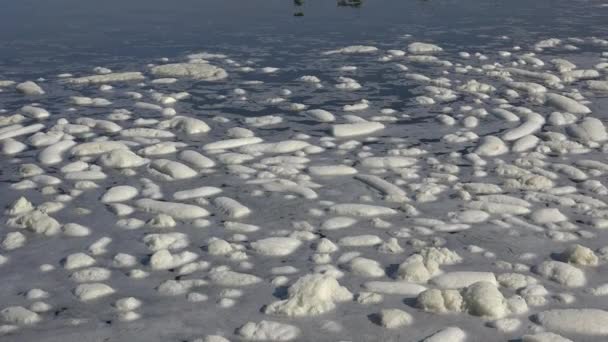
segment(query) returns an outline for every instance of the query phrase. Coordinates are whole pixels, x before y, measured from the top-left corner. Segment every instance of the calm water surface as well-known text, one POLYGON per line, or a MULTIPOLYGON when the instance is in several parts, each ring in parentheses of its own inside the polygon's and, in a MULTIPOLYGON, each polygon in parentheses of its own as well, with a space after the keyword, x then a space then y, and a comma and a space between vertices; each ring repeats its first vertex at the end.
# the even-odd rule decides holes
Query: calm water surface
POLYGON ((359 7, 340 6, 336 0, 305 0, 301 6, 287 0, 183 0, 179 1, 153 0, 106 1, 68 0, 24 0, 16 1, 0 0, 0 74, 20 73, 57 72, 64 68, 85 65, 119 62, 124 64, 125 60, 179 55, 193 51, 216 51, 283 58, 297 59, 299 55, 344 45, 366 43, 381 46, 394 44, 398 37, 409 33, 419 40, 429 40, 447 47, 485 47, 498 36, 507 35, 516 43, 553 37, 605 35, 608 31, 608 7, 601 7, 601 1, 571 0, 427 0, 363 0, 359 7))

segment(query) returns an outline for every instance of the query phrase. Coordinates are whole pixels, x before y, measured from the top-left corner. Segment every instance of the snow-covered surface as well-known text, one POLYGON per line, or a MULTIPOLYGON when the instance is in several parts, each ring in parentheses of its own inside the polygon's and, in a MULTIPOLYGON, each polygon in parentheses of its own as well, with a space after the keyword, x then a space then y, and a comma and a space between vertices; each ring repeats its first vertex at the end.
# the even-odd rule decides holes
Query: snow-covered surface
POLYGON ((53 68, 39 75, 0 71, 0 203, 3 208, 0 229, 0 341, 77 341, 86 340, 219 342, 248 340, 255 341, 608 341, 608 222, 606 177, 608 81, 608 37, 534 34, 520 41, 498 33, 486 47, 446 41, 430 32, 343 43, 333 40, 300 43, 308 49, 281 59, 243 48, 240 52, 217 45, 199 51, 133 61, 116 60, 105 66, 87 65, 55 76, 53 68))

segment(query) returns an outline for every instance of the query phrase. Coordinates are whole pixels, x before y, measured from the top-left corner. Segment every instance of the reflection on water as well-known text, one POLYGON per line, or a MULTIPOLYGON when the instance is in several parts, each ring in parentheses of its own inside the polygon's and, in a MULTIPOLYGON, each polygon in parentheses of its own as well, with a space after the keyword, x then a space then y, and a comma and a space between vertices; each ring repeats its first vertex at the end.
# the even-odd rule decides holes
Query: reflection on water
MULTIPOLYGON (((362 5, 363 1, 361 0, 336 0, 337 6, 337 7, 341 7, 360 8, 362 5)), ((302 10, 302 6, 304 6, 304 0, 294 0, 294 5, 296 8, 295 13, 294 11, 294 16, 299 17, 303 17, 304 15, 304 11, 302 10)))
POLYGON ((337 6, 340 7, 352 7, 357 8, 361 7, 362 3, 362 0, 338 0, 337 2, 337 6))

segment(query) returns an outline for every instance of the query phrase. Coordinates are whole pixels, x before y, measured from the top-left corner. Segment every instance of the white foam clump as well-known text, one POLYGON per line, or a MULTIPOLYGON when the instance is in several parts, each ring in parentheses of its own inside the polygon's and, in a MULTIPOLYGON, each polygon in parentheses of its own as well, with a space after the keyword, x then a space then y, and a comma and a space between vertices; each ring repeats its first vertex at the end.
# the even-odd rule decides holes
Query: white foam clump
POLYGON ((567 287, 583 287, 586 283, 586 277, 584 271, 576 267, 566 263, 558 261, 550 260, 542 263, 535 268, 536 273, 567 287))
POLYGON ((8 155, 15 155, 22 152, 28 148, 29 147, 25 144, 21 142, 11 138, 9 138, 2 141, 0 141, 0 149, 3 154, 8 155))
POLYGON ((270 237, 255 241, 251 243, 251 247, 257 252, 264 255, 273 256, 286 256, 292 254, 301 245, 301 241, 297 239, 293 238, 285 237, 270 237))
POLYGON ((368 168, 402 168, 406 167, 411 166, 417 163, 417 160, 413 158, 400 156, 387 156, 383 157, 366 157, 361 160, 361 165, 368 168))
POLYGON ((8 215, 12 216, 24 214, 32 211, 34 208, 33 204, 26 198, 22 196, 21 196, 14 202, 9 206, 5 212, 8 215))
POLYGON ((335 121, 335 117, 331 112, 321 109, 311 109, 313 110, 308 110, 304 113, 318 121, 323 122, 331 122, 335 121))
POLYGON ((354 46, 349 46, 335 50, 328 51, 323 53, 324 55, 339 54, 337 53, 348 54, 361 54, 376 53, 379 49, 373 46, 357 45, 352 45, 354 46))
POLYGON ((340 285, 336 279, 328 275, 314 274, 310 274, 302 277, 289 287, 288 292, 288 298, 271 304, 266 307, 264 312, 268 314, 277 314, 289 316, 312 316, 322 314, 332 310, 336 307, 336 303, 348 301, 352 300, 353 296, 351 292, 346 288, 340 285))
POLYGON ((321 228, 325 230, 335 230, 340 229, 347 228, 351 226, 356 223, 358 223, 356 219, 350 217, 338 216, 339 217, 334 217, 327 220, 322 223, 321 228))
POLYGON ((143 138, 171 138, 175 137, 175 134, 169 131, 165 130, 149 128, 142 127, 133 128, 125 129, 120 131, 120 135, 123 137, 136 138, 136 137, 143 138))
POLYGON ((168 64, 157 66, 151 68, 151 73, 156 76, 161 77, 189 78, 191 79, 213 81, 224 79, 228 76, 227 72, 222 68, 206 63, 174 63, 172 64, 168 64))
POLYGON ((357 257, 352 259, 348 265, 348 269, 354 274, 359 276, 368 277, 382 277, 386 275, 383 267, 378 261, 371 259, 361 257, 357 257))
POLYGON ((110 151, 105 151, 100 153, 105 153, 99 158, 99 162, 106 167, 119 169, 128 168, 135 168, 145 164, 149 161, 143 158, 131 151, 123 148, 113 149, 110 151))
POLYGON ((166 159, 156 159, 149 164, 149 168, 150 172, 166 180, 179 180, 183 179, 192 178, 198 175, 197 171, 184 164, 174 161, 166 159))
POLYGON ((121 202, 129 200, 135 198, 139 192, 137 188, 131 186, 123 185, 121 186, 116 186, 109 189, 102 195, 101 200, 102 203, 108 203, 121 202))
POLYGON ((20 92, 26 95, 34 96, 39 95, 43 95, 46 93, 45 92, 39 85, 32 81, 25 81, 27 82, 23 82, 16 85, 16 89, 20 92))
POLYGON ((428 289, 424 285, 417 284, 404 281, 369 281, 362 286, 367 290, 371 292, 389 294, 393 294, 405 296, 416 296, 428 289))
POLYGON ((608 311, 597 309, 557 309, 540 312, 536 317, 536 321, 549 330, 565 333, 598 336, 608 336, 608 325, 605 324, 608 320, 608 311))
POLYGON ((119 73, 111 73, 99 75, 95 75, 79 77, 75 78, 69 78, 65 81, 71 84, 104 84, 117 82, 121 82, 136 81, 145 79, 144 75, 140 72, 123 72, 119 73))
POLYGON ((195 151, 191 150, 184 150, 179 153, 178 158, 182 161, 196 168, 202 169, 214 167, 216 165, 214 161, 207 157, 195 151))
POLYGON ((174 202, 160 201, 146 198, 135 201, 135 205, 138 209, 158 214, 165 214, 177 219, 183 219, 183 220, 207 217, 210 213, 203 208, 195 205, 186 204, 174 202))
POLYGON ((186 190, 178 191, 173 194, 173 198, 181 201, 196 198, 205 197, 209 197, 221 193, 222 191, 220 188, 208 186, 202 186, 204 187, 195 188, 186 190))
POLYGON ((263 139, 256 137, 245 137, 241 138, 237 138, 231 139, 221 140, 206 144, 202 148, 207 151, 214 150, 231 149, 240 147, 248 145, 262 143, 263 139))
POLYGON ((7 139, 29 134, 37 132, 45 128, 44 124, 38 123, 40 124, 33 124, 28 126, 14 125, 8 126, 3 128, 0 132, 0 141, 7 139))
POLYGON ((349 203, 345 204, 338 204, 334 205, 329 209, 334 213, 340 215, 356 216, 363 217, 370 217, 386 215, 392 215, 397 214, 396 210, 387 207, 363 204, 358 204, 349 203))
POLYGON ((164 121, 158 124, 158 129, 167 129, 171 128, 175 131, 183 132, 189 135, 196 135, 206 133, 211 130, 207 123, 199 119, 183 116, 176 116, 168 120, 164 121))
POLYGON ((467 336, 465 332, 461 328, 457 327, 447 327, 440 330, 422 341, 423 342, 464 342, 467 336))
POLYGON ((51 115, 50 114, 46 109, 34 106, 28 105, 27 106, 23 106, 20 110, 21 113, 30 118, 37 119, 39 119, 38 120, 47 118, 51 115))
POLYGON ((208 335, 203 338, 199 338, 191 341, 192 342, 229 342, 231 341, 222 336, 218 335, 208 335))
POLYGON ((577 265, 588 266, 597 266, 599 261, 599 257, 589 248, 579 244, 575 244, 569 248, 564 254, 565 258, 569 263, 577 265))
POLYGON ((212 269, 209 273, 208 276, 211 281, 218 285, 231 287, 236 286, 236 287, 253 285, 261 282, 262 279, 254 275, 232 271, 228 267, 223 266, 212 269))
POLYGON ((78 106, 102 107, 104 107, 108 106, 112 104, 112 102, 106 99, 102 98, 93 98, 82 96, 71 96, 70 98, 72 102, 73 103, 78 106))
POLYGON ((43 149, 38 155, 38 160, 44 165, 52 165, 60 163, 63 161, 63 154, 68 151, 77 144, 77 143, 72 140, 62 140, 51 145, 43 149))
POLYGON ((545 96, 548 104, 553 106, 557 109, 570 113, 575 114, 587 114, 591 112, 591 111, 588 107, 573 99, 565 96, 553 93, 547 93, 545 96))
POLYGON ((216 207, 230 218, 236 219, 241 218, 247 216, 252 213, 250 209, 239 202, 231 198, 225 197, 218 197, 213 200, 216 207))
POLYGON ((95 263, 95 259, 84 253, 78 252, 79 253, 74 253, 67 256, 64 260, 63 264, 65 269, 70 270, 78 268, 87 267, 92 265, 95 263))
POLYGON ((73 223, 68 223, 64 225, 63 224, 62 231, 63 233, 68 236, 77 237, 82 237, 87 236, 91 234, 91 229, 85 226, 79 224, 73 223))
POLYGON ((34 232, 39 234, 43 234, 49 236, 57 234, 60 232, 60 225, 58 221, 52 217, 43 212, 39 210, 33 210, 22 215, 9 219, 7 222, 8 225, 27 229, 34 232))
POLYGON ((481 316, 486 316, 498 318, 506 316, 509 312, 508 304, 506 300, 495 284, 487 282, 478 282, 467 288, 463 295, 466 310, 472 315, 481 316))
POLYGON ((148 249, 154 252, 159 251, 164 249, 171 250, 176 250, 184 248, 189 245, 189 240, 187 235, 183 233, 173 232, 174 233, 151 234, 147 234, 143 239, 144 243, 148 249))
POLYGON ((165 270, 179 267, 195 260, 198 258, 198 254, 188 251, 184 251, 180 253, 172 254, 169 250, 165 249, 161 249, 153 254, 150 259, 149 263, 152 269, 159 270, 165 270))
POLYGON ((404 326, 409 325, 413 322, 413 318, 411 314, 399 309, 383 309, 379 314, 379 322, 381 326, 390 329, 395 329, 400 328, 404 326))
POLYGON ((498 285, 495 275, 491 272, 457 271, 459 272, 450 272, 439 275, 431 279, 431 282, 441 288, 448 289, 457 289, 467 287, 477 282, 482 281, 488 282, 495 285, 498 285))
POLYGON ((416 42, 415 42, 408 45, 408 52, 415 54, 426 54, 440 52, 444 50, 440 47, 436 45, 428 43, 416 42))
POLYGON ((71 149, 70 151, 72 155, 80 157, 85 156, 96 155, 114 151, 115 150, 129 150, 128 146, 124 143, 119 141, 96 141, 94 142, 88 142, 79 144, 71 149))
POLYGON ((273 143, 261 143, 249 145, 244 146, 239 149, 242 153, 251 154, 263 153, 268 154, 279 154, 292 153, 303 149, 310 146, 310 143, 300 140, 287 140, 273 143))
POLYGON ((253 127, 263 127, 277 124, 283 122, 283 118, 281 116, 271 115, 265 115, 267 116, 251 117, 245 118, 245 123, 253 127))
POLYGON ((524 122, 520 125, 505 132, 502 137, 506 141, 514 141, 520 139, 524 137, 532 134, 541 129, 545 123, 545 119, 542 115, 533 112, 529 112, 525 114, 525 118, 524 122))
POLYGON ((602 142, 608 140, 608 134, 604 125, 601 120, 591 117, 586 117, 577 125, 571 125, 567 127, 568 134, 572 136, 581 141, 588 142, 586 141, 602 142))
POLYGON ((542 332, 537 334, 529 335, 524 335, 522 338, 522 342, 574 342, 571 340, 551 332, 542 332))
POLYGON ((352 175, 357 173, 357 170, 355 168, 345 165, 320 165, 318 166, 310 166, 308 169, 309 173, 314 176, 335 176, 352 175))
POLYGON ((234 251, 234 247, 228 242, 222 239, 214 238, 215 239, 210 239, 210 240, 207 246, 207 250, 210 255, 227 255, 233 252, 234 251))
POLYGON ((556 223, 566 221, 569 219, 556 208, 544 208, 535 211, 530 215, 530 219, 536 223, 540 224, 551 223, 556 223))
POLYGON ((28 142, 31 146, 40 147, 48 146, 58 142, 63 138, 66 138, 65 133, 57 131, 52 131, 50 132, 40 132, 36 133, 28 138, 28 142))
POLYGON ((377 176, 373 175, 358 175, 354 178, 373 188, 377 190, 383 194, 385 200, 395 202, 403 202, 407 201, 407 195, 405 191, 399 187, 377 176))
POLYGON ((112 272, 108 269, 100 267, 87 267, 89 268, 80 269, 74 272, 70 275, 70 279, 76 282, 83 283, 97 282, 104 281, 110 278, 112 272))
POLYGON ((301 333, 300 329, 298 327, 288 324, 264 320, 258 323, 252 322, 247 323, 237 330, 238 335, 245 340, 256 341, 290 341, 299 337, 301 333))
POLYGON ((25 235, 24 235, 19 232, 10 232, 4 236, 4 238, 0 244, 0 247, 5 250, 10 251, 23 247, 25 245, 26 239, 25 235))
POLYGON ((370 234, 366 234, 362 235, 346 236, 339 239, 338 244, 342 246, 355 247, 369 246, 373 246, 382 244, 382 240, 379 236, 370 234))
POLYGON ((493 136, 486 136, 482 138, 478 146, 474 152, 480 156, 487 156, 489 157, 494 156, 498 156, 509 152, 509 148, 500 138, 493 136))
POLYGON ((264 183, 263 186, 266 191, 277 192, 290 192, 301 196, 307 199, 316 199, 318 196, 316 192, 308 187, 300 185, 298 183, 288 180, 282 179, 278 180, 264 183))
POLYGON ((465 311, 472 315, 477 316, 490 317, 496 319, 501 318, 509 314, 514 310, 519 311, 523 309, 515 304, 510 302, 504 297, 495 284, 488 282, 482 281, 473 284, 467 288, 461 291, 450 289, 445 290, 431 289, 423 292, 418 295, 417 300, 417 305, 426 311, 437 312, 458 312, 465 311))
POLYGON ((12 306, 4 309, 0 311, 0 317, 5 321, 9 323, 23 325, 31 325, 39 322, 43 319, 38 314, 23 307, 19 306, 12 306))
POLYGON ((333 136, 338 137, 349 137, 363 135, 367 135, 381 130, 385 128, 384 124, 377 122, 357 122, 355 123, 339 124, 332 126, 332 132, 333 136))
POLYGON ((87 283, 85 284, 81 284, 76 287, 73 292, 78 299, 82 301, 89 301, 108 296, 114 293, 116 291, 108 285, 101 283, 87 283))

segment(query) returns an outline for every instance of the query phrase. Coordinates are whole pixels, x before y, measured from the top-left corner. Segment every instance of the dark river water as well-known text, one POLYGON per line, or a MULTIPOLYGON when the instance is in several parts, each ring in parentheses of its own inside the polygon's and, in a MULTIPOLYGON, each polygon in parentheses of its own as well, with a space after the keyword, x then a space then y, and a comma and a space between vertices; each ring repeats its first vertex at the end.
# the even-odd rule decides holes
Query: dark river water
POLYGON ((409 34, 420 40, 430 40, 448 48, 486 46, 497 37, 507 35, 516 43, 553 37, 606 35, 608 28, 608 7, 602 7, 601 1, 571 0, 364 0, 357 2, 322 0, 289 1, 285 0, 181 0, 177 1, 143 0, 112 0, 102 1, 74 0, 0 0, 0 75, 15 72, 23 73, 54 72, 67 66, 122 62, 133 59, 180 55, 192 51, 246 52, 250 56, 257 53, 269 56, 289 55, 296 60, 298 55, 334 46, 369 43, 380 46, 394 44, 398 37, 409 34))

